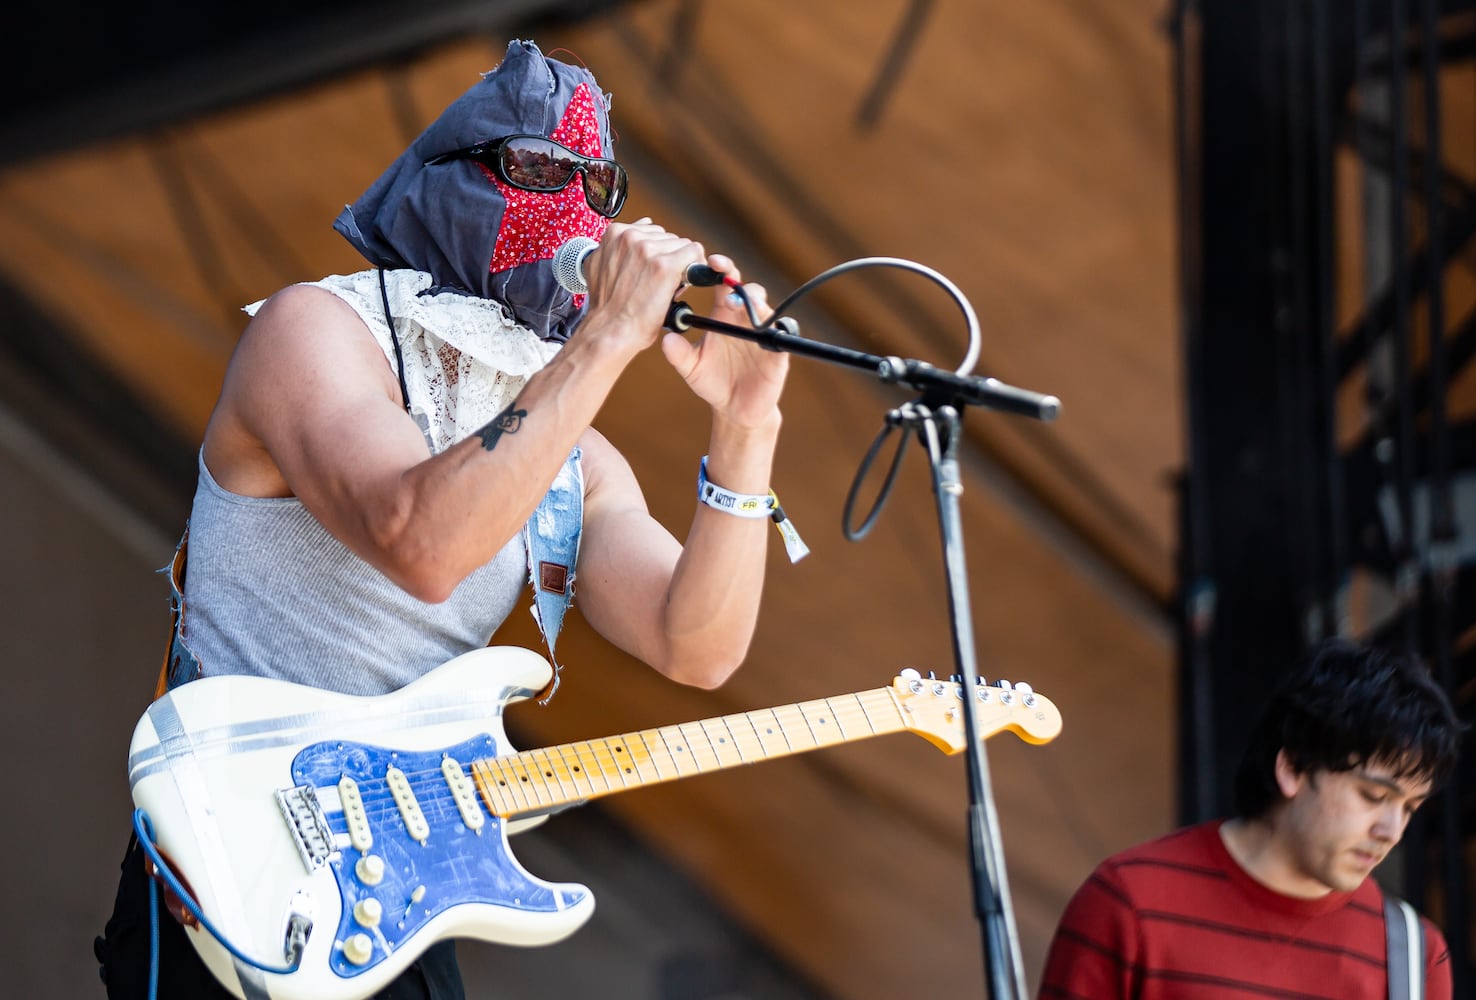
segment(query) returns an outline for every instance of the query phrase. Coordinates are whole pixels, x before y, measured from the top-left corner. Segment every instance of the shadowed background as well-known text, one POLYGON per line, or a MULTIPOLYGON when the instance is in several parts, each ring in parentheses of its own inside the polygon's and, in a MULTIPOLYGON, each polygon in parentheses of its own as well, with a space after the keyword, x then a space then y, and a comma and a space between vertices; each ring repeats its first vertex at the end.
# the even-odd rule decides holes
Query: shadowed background
MULTIPOLYGON (((129 808, 123 761, 131 726, 147 704, 168 626, 164 566, 188 509, 199 439, 244 317, 239 308, 289 283, 366 266, 329 223, 516 36, 591 69, 612 97, 616 152, 633 174, 627 219, 645 215, 731 255, 777 299, 822 270, 861 255, 907 257, 948 274, 972 301, 984 328, 979 372, 1062 398, 1063 416, 1049 425, 977 410, 965 422, 962 507, 980 673, 1029 683, 1060 706, 1066 729, 1046 747, 997 736, 987 748, 1027 976, 1033 988, 1055 920, 1073 888, 1107 853, 1171 828, 1181 816, 1182 516, 1187 413, 1181 202, 1174 31, 1164 4, 846 3, 447 3, 263 4, 227 14, 156 2, 79 28, 66 8, 35 12, 26 37, 46 54, 23 78, 44 100, 17 106, 0 129, 0 512, 6 574, 4 743, 14 756, 69 780, 42 783, 0 842, 19 863, 24 904, 4 918, 21 996, 101 996, 89 948, 109 909, 129 808)), ((591 883, 600 902, 591 926, 549 950, 461 945, 471 995, 955 997, 984 993, 982 949, 970 902, 964 764, 905 734, 647 789, 565 813, 512 845, 536 875, 591 883)), ((953 674, 938 533, 925 463, 914 447, 878 527, 859 545, 842 539, 840 510, 862 455, 903 392, 850 370, 794 359, 774 485, 813 554, 792 567, 774 542, 759 631, 744 669, 715 693, 680 689, 613 651, 573 616, 560 648, 565 683, 549 707, 514 707, 507 723, 520 747, 583 739, 881 686, 904 666, 953 674)), ((809 337, 953 367, 967 346, 957 307, 937 287, 904 272, 872 269, 827 283, 793 311, 809 337)), ((707 414, 653 350, 631 367, 596 422, 635 466, 654 514, 679 534, 691 518, 696 461, 706 449, 707 414)), ((1472 175, 1470 86, 1449 110, 1465 138, 1451 171, 1472 175)), ((521 611, 501 640, 539 645, 521 611)), ((1364 588, 1363 622, 1382 592, 1364 588)))

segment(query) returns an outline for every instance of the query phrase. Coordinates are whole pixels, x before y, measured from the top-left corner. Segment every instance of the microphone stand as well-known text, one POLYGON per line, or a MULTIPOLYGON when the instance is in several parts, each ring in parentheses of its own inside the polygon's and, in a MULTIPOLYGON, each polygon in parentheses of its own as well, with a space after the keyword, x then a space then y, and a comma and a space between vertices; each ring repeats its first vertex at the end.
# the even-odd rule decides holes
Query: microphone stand
POLYGON ((677 300, 669 307, 664 325, 666 329, 681 333, 694 328, 752 341, 769 350, 787 352, 871 371, 883 382, 905 384, 924 391, 942 391, 962 404, 971 404, 1046 421, 1054 420, 1061 404, 1056 397, 1010 386, 993 378, 959 375, 924 362, 892 356, 883 357, 808 339, 798 334, 798 324, 789 317, 775 317, 770 327, 750 328, 698 315, 687 303, 677 300))
MULTIPOLYGON (((919 361, 873 355, 803 338, 794 320, 778 316, 768 328, 749 328, 697 315, 685 302, 675 301, 667 312, 666 328, 679 332, 695 328, 753 341, 766 349, 793 353, 873 372, 882 382, 906 384, 923 392, 922 398, 905 404, 888 415, 888 421, 918 434, 928 450, 943 547, 954 656, 964 693, 975 691, 983 682, 977 672, 959 508, 962 487, 956 454, 963 406, 976 405, 1046 421, 1054 419, 1061 408, 1058 398, 1003 384, 992 378, 959 375, 919 361)), ((974 907, 983 938, 989 996, 993 1000, 1026 1000, 1026 988, 1017 930, 1010 900, 1000 835, 983 739, 966 740, 969 799, 968 817, 974 907)), ((965 733, 977 734, 975 699, 966 695, 961 702, 965 733)))

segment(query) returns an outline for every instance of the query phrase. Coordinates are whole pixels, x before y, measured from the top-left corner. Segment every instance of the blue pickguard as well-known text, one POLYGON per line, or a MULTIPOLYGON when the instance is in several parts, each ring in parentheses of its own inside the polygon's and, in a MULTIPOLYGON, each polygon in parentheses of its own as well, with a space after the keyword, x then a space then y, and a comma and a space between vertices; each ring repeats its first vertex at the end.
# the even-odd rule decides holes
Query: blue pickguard
MULTIPOLYGON (((588 895, 579 886, 555 887, 529 878, 507 852, 501 818, 491 815, 477 802, 487 821, 479 833, 466 827, 440 766, 448 754, 467 772, 470 761, 498 755, 494 738, 484 734, 443 750, 408 752, 349 742, 322 742, 305 747, 293 760, 293 783, 335 789, 344 775, 357 782, 374 841, 368 852, 384 861, 384 878, 375 886, 362 883, 354 867, 363 854, 349 845, 329 861, 341 892, 343 907, 337 942, 366 929, 356 922, 353 909, 360 900, 374 896, 382 906, 383 917, 375 928, 367 929, 374 941, 373 957, 361 966, 348 961, 341 947, 335 947, 329 965, 339 976, 352 977, 378 964, 437 914, 462 903, 483 903, 529 912, 551 912, 569 908, 588 895), (424 844, 412 838, 384 777, 392 765, 405 773, 431 832, 424 844), (425 887, 419 900, 411 902, 418 887, 425 887)), ((327 815, 330 830, 341 837, 349 834, 345 813, 335 810, 327 815)))

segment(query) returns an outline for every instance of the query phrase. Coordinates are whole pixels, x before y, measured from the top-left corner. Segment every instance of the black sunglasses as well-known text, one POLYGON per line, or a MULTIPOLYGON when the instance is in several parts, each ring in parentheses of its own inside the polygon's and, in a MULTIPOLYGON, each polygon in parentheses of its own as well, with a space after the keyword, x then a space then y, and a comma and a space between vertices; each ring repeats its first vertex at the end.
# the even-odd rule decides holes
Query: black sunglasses
POLYGON ((437 155, 425 161, 427 166, 459 159, 471 159, 489 168, 504 182, 518 189, 547 193, 564 189, 577 174, 581 175, 586 200, 592 210, 607 218, 614 218, 621 210, 627 193, 628 181, 625 169, 616 160, 584 156, 555 141, 542 136, 517 134, 437 155))

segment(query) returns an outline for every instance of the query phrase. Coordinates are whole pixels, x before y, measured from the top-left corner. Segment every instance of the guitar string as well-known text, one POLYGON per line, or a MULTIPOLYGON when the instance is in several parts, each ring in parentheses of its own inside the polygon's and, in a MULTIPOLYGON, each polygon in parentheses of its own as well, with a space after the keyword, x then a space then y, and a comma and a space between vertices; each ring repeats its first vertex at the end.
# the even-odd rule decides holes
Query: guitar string
MULTIPOLYGON (((493 788, 510 806, 517 807, 520 798, 530 810, 617 790, 612 777, 619 779, 622 788, 633 784, 621 774, 630 775, 638 786, 743 764, 740 740, 758 748, 757 760, 781 756, 878 734, 865 702, 896 710, 886 688, 712 718, 598 739, 527 750, 460 764, 462 774, 474 779, 474 764, 505 772, 502 777, 515 779, 493 788), (812 734, 813 745, 794 750, 784 730, 802 721, 810 730, 814 728, 804 709, 823 710, 839 724, 841 737, 826 744, 812 734), (682 772, 673 753, 653 750, 645 734, 663 737, 673 731, 693 754, 693 771, 682 772), (784 749, 766 750, 752 717, 772 714, 787 745, 784 749), (720 735, 716 744, 706 725, 722 723, 741 761, 725 765, 719 747, 728 741, 720 735), (623 762, 609 746, 621 742, 645 747, 647 759, 623 762), (587 747, 607 787, 597 790, 578 749, 587 747), (716 769, 695 763, 697 751, 709 750, 720 765, 716 769), (672 762, 674 773, 665 776, 655 762, 662 755, 672 762), (741 736, 732 726, 739 721, 754 729, 753 735, 741 736), (522 763, 529 779, 505 771, 514 763, 522 763), (684 729, 695 726, 706 740, 692 740, 684 729), (550 786, 550 781, 575 788, 573 796, 550 786), (551 770, 533 758, 540 753, 557 766, 551 770), (585 777, 581 779, 570 769, 571 755, 585 777), (640 773, 644 766, 657 771, 654 781, 640 773), (852 727, 863 730, 853 735, 846 734, 852 727), (558 751, 559 761, 551 761, 552 751, 558 751), (579 792, 581 784, 588 785, 588 792, 579 792), (602 758, 599 743, 607 746, 602 758)), ((434 781, 434 776, 443 776, 440 767, 403 771, 409 783, 428 783, 429 791, 414 793, 423 810, 431 808, 448 817, 447 802, 455 809, 456 796, 447 783, 434 781)), ((400 809, 386 778, 377 776, 357 781, 366 817, 377 820, 398 815, 400 809)))
MULTIPOLYGON (((600 795, 579 748, 584 747, 596 765, 593 770, 605 783, 604 793, 616 790, 611 774, 620 779, 620 789, 705 773, 694 751, 710 749, 719 770, 745 763, 743 745, 758 746, 757 760, 787 755, 868 736, 880 735, 867 707, 891 709, 899 728, 907 728, 888 689, 878 689, 619 735, 481 759, 462 768, 462 775, 476 779, 475 765, 500 775, 496 786, 486 789, 487 794, 499 797, 512 815, 600 795), (824 706, 840 726, 840 738, 829 742, 820 740, 806 711, 824 706), (770 714, 787 746, 773 751, 764 746, 764 735, 776 735, 772 727, 759 734, 755 718, 770 714), (715 745, 707 726, 721 724, 733 741, 732 750, 740 756, 738 762, 724 762, 717 746, 728 742, 721 735, 715 745), (787 735, 796 715, 811 731, 813 743, 796 751, 787 735), (693 771, 683 772, 671 747, 670 734, 679 737, 678 749, 692 749, 693 771), (846 735, 847 722, 856 723, 858 716, 868 732, 846 735), (705 739, 694 741, 684 729, 697 726, 705 739), (751 739, 733 726, 740 720, 754 731, 751 739), (675 773, 663 774, 659 763, 665 756, 675 773), (620 750, 637 747, 630 758, 616 758, 620 750), (642 772, 647 765, 656 772, 653 780, 642 772), (654 748, 652 736, 660 739, 663 748, 654 748), (843 702, 839 710, 834 703, 838 698, 843 702), (645 760, 640 759, 640 748, 645 750, 645 760), (606 747, 602 758, 599 745, 606 747)), ((378 820, 399 812, 399 804, 384 778, 368 778, 363 787, 370 789, 363 801, 374 806, 373 818, 378 820)), ((433 780, 429 790, 420 789, 427 807, 439 807, 438 816, 449 815, 444 803, 457 801, 450 786, 433 780)), ((411 782, 439 772, 439 768, 404 772, 411 782)))
MULTIPOLYGON (((733 729, 731 720, 748 722, 752 727, 751 715, 773 711, 782 728, 787 724, 778 718, 776 713, 799 706, 782 706, 778 709, 755 710, 755 713, 741 713, 707 720, 632 732, 589 741, 576 741, 566 744, 531 749, 511 754, 480 758, 479 762, 492 766, 511 764, 517 762, 539 764, 533 758, 540 754, 547 756, 558 750, 561 760, 557 763, 568 764, 571 753, 580 747, 589 747, 594 751, 593 755, 602 766, 600 773, 607 774, 619 772, 632 773, 629 769, 621 766, 620 758, 614 757, 614 751, 610 751, 603 759, 599 759, 599 743, 609 744, 618 741, 628 744, 635 744, 648 734, 660 736, 672 731, 680 732, 682 727, 700 726, 704 723, 723 723, 735 745, 740 741, 757 742, 763 757, 785 755, 793 750, 767 750, 762 747, 762 736, 747 737, 733 729)), ((831 715, 839 718, 844 715, 853 723, 858 719, 865 723, 869 732, 861 735, 878 735, 863 706, 857 705, 840 712, 831 711, 831 715)), ((716 745, 704 728, 703 735, 707 741, 685 739, 684 745, 694 750, 712 749, 714 758, 721 760, 721 754, 716 747, 727 742, 727 737, 720 736, 716 745)), ((389 795, 387 778, 376 776, 359 781, 360 788, 382 789, 389 795)), ((438 767, 432 768, 405 770, 404 774, 413 781, 442 773, 438 767)), ((535 770, 541 775, 540 783, 551 776, 546 774, 542 764, 534 768, 526 768, 531 775, 535 770)), ((577 786, 581 780, 572 776, 565 781, 577 786)), ((633 759, 633 766, 638 769, 643 765, 642 761, 633 759)), ((667 754, 659 752, 652 755, 651 760, 667 754)), ((836 743, 852 738, 843 735, 836 743)), ((766 730, 766 735, 775 735, 774 730, 766 730)), ((815 747, 827 745, 816 740, 815 747)))
MULTIPOLYGON (((752 738, 759 752, 755 760, 787 755, 878 734, 867 707, 891 709, 901 728, 907 727, 885 688, 635 732, 600 739, 534 749, 499 757, 484 758, 461 768, 463 775, 475 779, 475 764, 501 775, 497 785, 486 790, 501 799, 509 815, 572 802, 602 794, 579 752, 583 746, 597 766, 593 771, 605 782, 604 794, 617 789, 611 775, 620 779, 620 788, 636 787, 706 772, 693 755, 693 770, 684 773, 670 747, 669 735, 676 735, 692 750, 710 749, 721 770, 744 763, 742 746, 752 738), (826 743, 813 736, 813 725, 803 709, 828 708, 842 730, 840 739, 826 743), (782 750, 766 748, 753 718, 771 714, 787 746, 782 750), (739 762, 724 762, 706 727, 720 723, 733 739, 739 762), (787 732, 796 715, 812 730, 813 745, 794 750, 787 732), (617 758, 621 745, 644 745, 646 757, 617 758), (856 723, 858 715, 868 731, 847 736, 845 722, 856 723), (734 729, 734 723, 742 721, 755 731, 750 739, 734 729), (698 727, 707 741, 691 740, 683 727, 698 727), (671 763, 674 773, 663 775, 659 762, 663 756, 671 763), (653 780, 641 772, 646 765, 656 772, 653 780), (652 736, 660 739, 665 748, 654 750, 652 736), (839 711, 832 702, 843 700, 839 711), (601 757, 600 743, 606 746, 601 757)), ((375 820, 394 816, 400 808, 385 779, 368 778, 363 785, 370 790, 363 800, 375 820)), ((446 817, 451 813, 443 807, 450 801, 456 807, 456 796, 449 785, 432 780, 429 790, 421 789, 416 801, 446 817)), ((439 768, 405 772, 411 782, 439 773, 439 768)), ((765 735, 775 736, 773 728, 766 728, 765 735)))
MULTIPOLYGON (((684 775, 673 753, 653 748, 647 734, 664 737, 673 730, 682 736, 682 744, 694 752, 709 749, 723 770, 722 753, 717 747, 727 742, 728 737, 718 736, 716 744, 703 726, 702 731, 705 741, 688 739, 679 726, 667 726, 582 743, 592 752, 588 755, 600 766, 596 771, 606 782, 605 792, 616 788, 611 776, 618 777, 622 787, 630 787, 631 781, 621 775, 632 775, 637 785, 654 783, 640 772, 648 766, 656 771, 655 782, 684 775), (618 741, 639 746, 644 743, 648 755, 643 762, 634 753, 628 763, 616 756, 617 751, 607 748, 618 741), (674 774, 663 774, 657 762, 663 755, 672 762, 674 774), (602 755, 599 743, 608 745, 602 755)), ((589 776, 591 769, 584 767, 579 754, 580 742, 571 744, 533 749, 503 756, 484 758, 479 763, 488 768, 500 770, 508 781, 498 788, 514 791, 525 785, 532 790, 534 799, 543 799, 537 792, 539 786, 561 798, 581 798, 600 793, 589 776), (508 774, 507 769, 520 763, 528 776, 527 780, 516 773, 508 774), (569 797, 562 787, 555 788, 549 782, 573 787, 576 793, 569 797), (583 779, 574 773, 571 763, 580 768, 583 779), (552 760, 554 751, 558 752, 558 761, 552 760), (580 791, 580 785, 588 786, 588 791, 580 791), (543 763, 536 759, 540 755, 546 759, 543 763)), ((362 799, 367 809, 371 804, 377 808, 375 816, 393 815, 399 808, 386 778, 374 777, 359 783, 362 799)), ((744 736, 732 725, 741 719, 753 728, 752 713, 740 713, 703 722, 723 723, 741 760, 740 742, 756 744, 762 758, 785 755, 794 752, 792 748, 765 750, 761 735, 744 736)), ((429 805, 456 801, 449 785, 433 781, 441 772, 438 767, 403 771, 411 782, 431 777, 431 792, 416 797, 429 805)), ((846 729, 845 722, 865 722, 868 731, 859 735, 878 735, 863 706, 859 703, 844 710, 830 712, 846 729)), ((796 706, 785 706, 774 710, 756 710, 758 714, 773 712, 783 734, 786 723, 778 718, 778 713, 796 706)), ((697 774, 714 768, 694 764, 693 769, 685 774, 697 774)), ((547 804, 541 801, 528 801, 527 806, 534 808, 547 804)), ((775 736, 774 729, 766 729, 766 735, 775 736)), ((462 767, 462 774, 468 774, 469 764, 462 767)), ((695 721, 682 726, 702 726, 695 721)), ((815 748, 826 745, 816 740, 815 748)))

